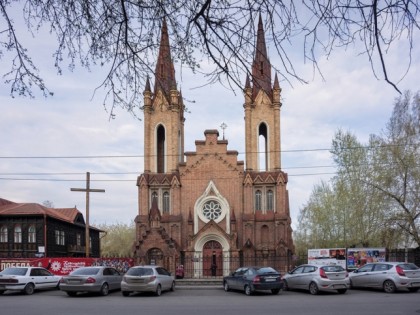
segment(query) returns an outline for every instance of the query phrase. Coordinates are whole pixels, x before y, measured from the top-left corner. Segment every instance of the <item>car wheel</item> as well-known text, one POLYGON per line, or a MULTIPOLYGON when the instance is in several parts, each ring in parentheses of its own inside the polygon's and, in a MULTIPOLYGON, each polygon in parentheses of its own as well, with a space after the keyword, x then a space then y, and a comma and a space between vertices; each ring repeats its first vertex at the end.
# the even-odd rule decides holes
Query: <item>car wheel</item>
POLYGON ((155 292, 156 296, 160 296, 162 292, 161 286, 160 283, 157 287, 155 292))
POLYGON ((345 294, 347 290, 348 289, 339 289, 337 290, 339 294, 345 294))
POLYGON ((279 293, 280 291, 280 289, 271 289, 272 294, 275 295, 279 293))
POLYGON ((121 292, 124 297, 125 297, 129 296, 130 292, 128 291, 123 291, 121 292))
POLYGON ((224 286, 224 291, 228 292, 229 290, 230 292, 230 288, 227 282, 224 282, 223 288, 224 286))
POLYGON ((1 290, 0 292, 0 296, 1 295, 6 291, 1 290))
POLYGON ((387 293, 394 293, 396 291, 396 287, 393 281, 389 280, 386 280, 383 284, 383 290, 387 293))
POLYGON ((28 283, 25 287, 24 289, 24 293, 27 295, 32 295, 34 292, 35 288, 34 284, 30 283, 28 283))
POLYGON ((408 288, 409 292, 417 292, 419 289, 420 288, 408 288))
POLYGON ((78 294, 76 293, 78 292, 68 291, 66 292, 68 296, 73 297, 74 297, 78 294))
POLYGON ((100 294, 101 296, 105 296, 109 294, 109 285, 106 283, 104 283, 101 288, 100 290, 100 294))
POLYGON ((284 283, 283 289, 284 291, 288 291, 289 289, 288 284, 286 280, 283 280, 283 285, 284 283))
POLYGON ((175 281, 173 281, 171 286, 170 291, 174 291, 175 289, 175 281))
POLYGON ((250 286, 248 285, 247 284, 244 288, 245 294, 249 296, 252 295, 252 291, 250 286))
POLYGON ((354 289, 355 287, 353 284, 352 280, 350 280, 350 284, 349 284, 351 289, 354 289))
POLYGON ((309 290, 310 294, 315 295, 317 295, 319 293, 319 289, 316 283, 315 282, 311 282, 309 286, 309 290))

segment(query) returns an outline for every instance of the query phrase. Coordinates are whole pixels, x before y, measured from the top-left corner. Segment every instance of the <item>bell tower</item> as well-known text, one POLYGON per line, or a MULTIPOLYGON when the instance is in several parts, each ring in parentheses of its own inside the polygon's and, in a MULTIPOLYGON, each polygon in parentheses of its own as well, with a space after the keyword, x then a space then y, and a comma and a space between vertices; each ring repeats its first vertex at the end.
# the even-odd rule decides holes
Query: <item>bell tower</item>
POLYGON ((177 88, 174 66, 171 56, 168 32, 166 21, 165 19, 162 24, 160 45, 158 58, 155 70, 155 80, 153 92, 151 90, 149 78, 147 80, 144 93, 144 173, 172 173, 178 171, 178 162, 183 162, 184 150, 184 106, 181 93, 177 88))
POLYGON ((276 73, 273 86, 271 80, 271 65, 268 59, 262 20, 261 15, 259 15, 258 29, 255 54, 252 67, 252 77, 247 76, 244 90, 245 98, 244 108, 245 114, 245 135, 246 171, 278 171, 281 169, 280 146, 280 109, 281 105, 280 98, 281 90, 276 73))

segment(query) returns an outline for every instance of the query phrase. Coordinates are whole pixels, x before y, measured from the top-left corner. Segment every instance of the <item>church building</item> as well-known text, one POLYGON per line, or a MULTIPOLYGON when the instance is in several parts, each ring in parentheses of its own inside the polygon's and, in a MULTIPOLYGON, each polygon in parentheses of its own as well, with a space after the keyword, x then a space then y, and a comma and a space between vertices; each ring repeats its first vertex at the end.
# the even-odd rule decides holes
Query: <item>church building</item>
POLYGON ((139 264, 159 264, 174 272, 178 266, 183 265, 185 277, 194 278, 226 275, 240 266, 259 265, 271 266, 283 272, 291 268, 294 249, 287 186, 288 176, 281 168, 281 146, 280 135, 281 93, 277 73, 272 83, 271 66, 267 52, 261 15, 259 19, 255 54, 250 76, 246 77, 244 89, 244 118, 245 162, 238 159, 238 151, 228 149, 228 140, 221 139, 217 129, 204 129, 204 138, 195 142, 195 152, 184 152, 185 109, 181 92, 177 88, 174 66, 171 55, 167 26, 165 20, 162 25, 160 48, 155 73, 153 89, 148 79, 144 92, 144 171, 137 179, 139 212, 135 219, 136 229, 136 239, 134 247, 135 258, 139 264))

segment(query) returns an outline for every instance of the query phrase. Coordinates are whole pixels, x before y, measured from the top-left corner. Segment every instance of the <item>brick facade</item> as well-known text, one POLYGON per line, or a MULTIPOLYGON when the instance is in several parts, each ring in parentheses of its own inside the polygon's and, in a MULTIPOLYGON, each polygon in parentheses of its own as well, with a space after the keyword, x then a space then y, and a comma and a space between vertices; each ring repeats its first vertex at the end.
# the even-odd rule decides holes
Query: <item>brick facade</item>
POLYGON ((238 152, 228 149, 228 140, 219 139, 219 131, 210 129, 204 131, 204 139, 195 141, 196 150, 192 152, 184 152, 184 123, 182 95, 177 89, 170 55, 168 34, 165 21, 162 28, 161 45, 156 70, 155 84, 153 94, 148 80, 144 92, 145 113, 144 120, 144 144, 145 150, 144 173, 139 176, 137 181, 139 210, 136 219, 136 233, 135 256, 138 263, 159 263, 173 272, 177 265, 192 262, 191 273, 187 276, 196 277, 208 275, 225 275, 235 267, 232 263, 241 264, 245 257, 254 257, 253 264, 267 264, 268 259, 278 258, 276 268, 286 271, 294 249, 289 208, 287 185, 287 174, 281 170, 280 145, 280 89, 277 77, 271 82, 271 66, 267 58, 261 16, 258 29, 256 54, 252 71, 252 79, 247 78, 244 90, 246 164, 238 159, 238 152), (262 135, 265 140, 264 148, 259 148, 259 139, 262 135))

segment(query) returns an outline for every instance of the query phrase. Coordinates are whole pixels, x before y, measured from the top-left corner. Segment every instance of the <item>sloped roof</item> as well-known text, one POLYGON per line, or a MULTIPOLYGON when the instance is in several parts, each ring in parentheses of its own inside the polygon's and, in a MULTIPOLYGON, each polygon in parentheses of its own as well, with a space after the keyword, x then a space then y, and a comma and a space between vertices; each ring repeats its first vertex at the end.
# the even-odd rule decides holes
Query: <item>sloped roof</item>
POLYGON ((0 215, 6 215, 10 216, 19 215, 43 215, 63 221, 71 223, 74 223, 77 217, 81 213, 76 207, 72 208, 49 208, 36 203, 17 203, 4 199, 0 198, 0 215))

